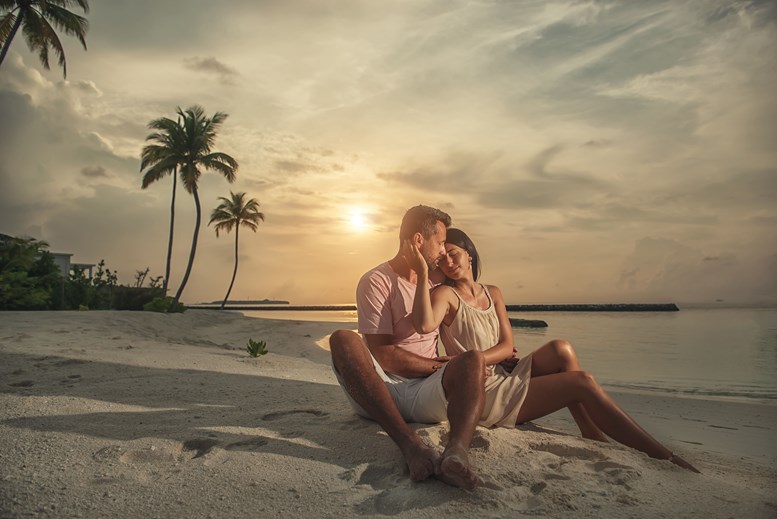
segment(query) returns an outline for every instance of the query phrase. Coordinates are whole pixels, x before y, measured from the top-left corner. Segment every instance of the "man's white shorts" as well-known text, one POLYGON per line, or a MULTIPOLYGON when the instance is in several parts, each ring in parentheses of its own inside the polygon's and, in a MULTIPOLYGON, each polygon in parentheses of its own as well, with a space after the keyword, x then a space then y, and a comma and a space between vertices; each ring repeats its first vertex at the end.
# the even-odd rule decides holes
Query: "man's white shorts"
MULTIPOLYGON (((385 372, 374 357, 370 354, 375 370, 388 389, 400 413, 406 422, 423 423, 439 423, 447 420, 447 401, 442 383, 443 376, 447 363, 428 377, 420 378, 407 378, 385 372)), ((337 369, 331 365, 339 383, 356 413, 365 418, 373 419, 352 397, 345 388, 344 383, 337 369)))

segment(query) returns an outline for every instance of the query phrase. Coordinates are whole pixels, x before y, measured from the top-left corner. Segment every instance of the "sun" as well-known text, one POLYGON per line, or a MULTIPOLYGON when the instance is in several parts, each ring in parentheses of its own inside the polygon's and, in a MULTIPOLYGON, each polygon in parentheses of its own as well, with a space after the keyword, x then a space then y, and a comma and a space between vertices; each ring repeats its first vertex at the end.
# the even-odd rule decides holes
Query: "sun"
POLYGON ((369 227, 369 223, 368 219, 364 213, 363 209, 359 208, 352 208, 349 213, 348 219, 348 223, 351 230, 355 232, 363 232, 369 227))

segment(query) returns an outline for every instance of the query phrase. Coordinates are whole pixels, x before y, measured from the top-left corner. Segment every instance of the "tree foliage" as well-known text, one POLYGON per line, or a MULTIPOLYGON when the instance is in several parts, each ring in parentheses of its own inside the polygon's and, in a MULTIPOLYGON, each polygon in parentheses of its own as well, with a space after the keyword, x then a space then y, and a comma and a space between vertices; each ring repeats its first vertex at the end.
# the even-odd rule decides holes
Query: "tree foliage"
POLYGON ((47 251, 48 245, 44 242, 29 238, 17 238, 0 235, 0 310, 58 310, 97 309, 142 310, 144 305, 156 297, 163 295, 163 290, 159 285, 160 277, 151 277, 148 286, 142 286, 145 279, 136 281, 134 286, 119 286, 117 272, 106 267, 104 259, 100 261, 93 276, 89 277, 83 268, 75 265, 67 277, 63 278, 52 254, 47 251))
MULTIPOLYGON (((228 154, 212 151, 218 131, 228 116, 222 112, 217 112, 211 117, 206 116, 203 108, 195 104, 184 111, 179 106, 176 112, 178 116, 177 121, 164 117, 149 122, 149 128, 155 131, 145 138, 149 143, 143 148, 141 158, 141 171, 144 171, 142 183, 143 188, 169 174, 178 174, 185 190, 192 195, 195 205, 196 217, 188 263, 180 285, 173 299, 173 309, 177 306, 190 276, 196 252, 201 219, 201 208, 198 190, 198 183, 203 171, 209 170, 220 174, 230 183, 235 181, 238 162, 228 154)), ((168 258, 172 249, 168 246, 168 258)))
POLYGON ((53 308, 60 300, 58 296, 62 281, 59 271, 52 254, 47 251, 48 245, 44 242, 29 238, 23 238, 1 237, 0 242, 0 310, 41 310, 53 308))
POLYGON ((246 192, 236 193, 230 192, 230 198, 219 197, 220 203, 212 212, 209 225, 215 223, 215 231, 218 238, 221 229, 228 233, 235 228, 235 258, 232 278, 221 306, 223 310, 229 297, 237 274, 238 263, 239 230, 242 225, 256 232, 259 222, 265 219, 264 213, 259 211, 260 204, 254 197, 246 201, 246 192))
POLYGON ((63 46, 54 28, 77 38, 86 51, 85 35, 88 30, 88 22, 85 18, 70 11, 70 7, 79 6, 86 14, 89 10, 88 0, 0 0, 0 65, 1 65, 16 34, 20 28, 30 50, 37 54, 45 69, 50 70, 49 52, 53 51, 63 71, 63 77, 67 77, 67 66, 63 46))

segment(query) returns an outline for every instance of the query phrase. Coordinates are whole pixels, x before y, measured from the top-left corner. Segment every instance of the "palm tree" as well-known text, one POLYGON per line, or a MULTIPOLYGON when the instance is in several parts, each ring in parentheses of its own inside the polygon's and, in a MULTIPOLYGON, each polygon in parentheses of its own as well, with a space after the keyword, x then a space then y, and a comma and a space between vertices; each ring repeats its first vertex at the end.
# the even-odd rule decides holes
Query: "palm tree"
POLYGON ((0 43, 3 47, 0 51, 0 66, 4 60, 12 41, 20 27, 21 27, 29 49, 37 53, 45 69, 49 70, 49 49, 53 50, 57 57, 65 78, 67 74, 66 62, 63 47, 54 29, 56 27, 68 35, 76 36, 86 51, 85 35, 88 29, 88 20, 68 10, 72 6, 80 6, 86 15, 89 11, 88 0, 0 0, 0 12, 4 13, 0 19, 0 43))
POLYGON ((177 123, 167 118, 162 118, 151 121, 147 127, 156 131, 148 136, 145 140, 155 142, 142 148, 141 172, 146 168, 148 168, 142 179, 142 189, 146 189, 151 183, 161 179, 165 175, 170 174, 173 180, 170 214, 169 236, 165 275, 163 282, 163 292, 166 296, 170 276, 174 231, 175 207, 177 180, 177 170, 179 162, 174 150, 182 146, 183 136, 181 131, 180 116, 177 123))
POLYGON ((220 197, 221 203, 212 211, 209 225, 216 222, 215 229, 217 238, 221 229, 228 233, 235 228, 235 262, 231 281, 225 297, 219 309, 224 309, 234 284, 238 267, 238 253, 239 229, 242 224, 256 233, 259 221, 265 221, 264 213, 259 211, 259 202, 255 199, 245 200, 246 192, 234 193, 230 191, 231 199, 220 197))
POLYGON ((196 210, 196 218, 188 264, 183 278, 171 305, 172 310, 177 307, 182 293, 188 281, 194 261, 201 222, 201 206, 198 193, 198 182, 203 170, 212 170, 223 175, 230 183, 234 181, 238 167, 237 161, 228 154, 212 151, 217 131, 228 116, 222 112, 217 112, 210 118, 206 117, 202 107, 195 105, 183 111, 178 107, 179 123, 165 118, 157 120, 164 129, 159 133, 150 135, 149 139, 162 144, 148 146, 149 150, 148 155, 144 153, 142 165, 151 166, 144 177, 144 184, 147 176, 150 182, 177 170, 185 190, 193 196, 196 210))

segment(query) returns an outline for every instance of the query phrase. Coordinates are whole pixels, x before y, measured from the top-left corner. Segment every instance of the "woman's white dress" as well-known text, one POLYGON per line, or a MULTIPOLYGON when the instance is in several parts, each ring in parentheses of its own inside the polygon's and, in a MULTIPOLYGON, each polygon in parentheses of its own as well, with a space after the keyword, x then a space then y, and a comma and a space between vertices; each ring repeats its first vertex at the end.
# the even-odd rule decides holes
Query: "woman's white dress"
MULTIPOLYGON (((531 369, 531 353, 521 359, 510 374, 499 365, 493 366, 493 373, 485 379, 485 404, 479 425, 487 427, 515 427, 518 413, 528 391, 531 369)), ((439 328, 447 355, 455 355, 470 350, 486 350, 499 343, 499 324, 493 300, 487 288, 482 284, 489 301, 489 306, 484 310, 472 306, 462 300, 454 290, 459 301, 459 308, 450 326, 443 324, 439 328)))

